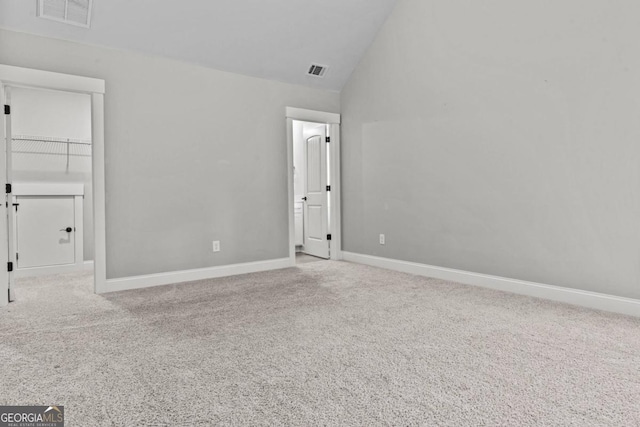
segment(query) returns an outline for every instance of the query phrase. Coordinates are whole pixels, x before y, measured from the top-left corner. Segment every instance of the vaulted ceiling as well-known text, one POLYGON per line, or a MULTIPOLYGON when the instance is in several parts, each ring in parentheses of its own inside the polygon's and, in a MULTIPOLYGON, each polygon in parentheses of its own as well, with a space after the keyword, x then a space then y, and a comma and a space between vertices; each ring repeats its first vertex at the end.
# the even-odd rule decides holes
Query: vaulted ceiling
POLYGON ((118 0, 93 0, 91 28, 87 29, 36 17, 36 0, 0 0, 0 27, 50 37, 168 57, 222 70, 274 80, 332 90, 340 90, 395 5, 396 0, 118 0), (323 78, 308 76, 307 71, 312 63, 330 66, 323 78))

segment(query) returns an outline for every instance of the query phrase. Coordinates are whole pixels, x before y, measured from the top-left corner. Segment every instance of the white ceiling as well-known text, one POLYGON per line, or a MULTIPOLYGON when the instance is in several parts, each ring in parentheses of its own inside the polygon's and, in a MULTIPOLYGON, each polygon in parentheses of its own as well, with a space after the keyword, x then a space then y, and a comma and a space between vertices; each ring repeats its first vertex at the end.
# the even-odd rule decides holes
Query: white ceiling
POLYGON ((85 29, 36 17, 36 0, 0 0, 0 27, 51 37, 165 56, 231 72, 332 90, 340 90, 395 5, 396 0, 141 0, 94 0, 91 29, 85 29), (312 63, 330 66, 324 78, 307 76, 306 72, 312 63))

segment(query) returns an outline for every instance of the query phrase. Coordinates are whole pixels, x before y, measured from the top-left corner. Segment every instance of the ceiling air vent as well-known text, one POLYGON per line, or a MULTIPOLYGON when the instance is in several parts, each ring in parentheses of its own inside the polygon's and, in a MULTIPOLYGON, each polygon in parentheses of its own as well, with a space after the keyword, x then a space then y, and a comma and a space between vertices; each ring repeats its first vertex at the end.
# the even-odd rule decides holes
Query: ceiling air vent
POLYGON ((38 0, 38 16, 44 18, 73 25, 89 28, 90 26, 92 0, 38 0))
POLYGON ((323 77, 325 74, 328 67, 323 65, 312 64, 309 69, 307 74, 313 76, 318 77, 323 77))

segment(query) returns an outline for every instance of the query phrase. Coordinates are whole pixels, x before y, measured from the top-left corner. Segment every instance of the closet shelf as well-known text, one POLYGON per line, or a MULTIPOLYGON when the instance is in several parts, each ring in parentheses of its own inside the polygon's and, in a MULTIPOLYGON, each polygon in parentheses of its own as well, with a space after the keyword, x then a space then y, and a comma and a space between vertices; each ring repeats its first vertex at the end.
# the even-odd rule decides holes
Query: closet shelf
POLYGON ((69 144, 82 145, 91 145, 91 141, 77 139, 48 137, 36 136, 16 135, 11 137, 13 141, 43 142, 48 142, 69 144))
POLYGON ((27 155, 66 156, 66 171, 69 172, 70 160, 71 157, 91 157, 91 141, 76 139, 35 136, 21 135, 13 135, 11 139, 11 150, 12 154, 27 155))

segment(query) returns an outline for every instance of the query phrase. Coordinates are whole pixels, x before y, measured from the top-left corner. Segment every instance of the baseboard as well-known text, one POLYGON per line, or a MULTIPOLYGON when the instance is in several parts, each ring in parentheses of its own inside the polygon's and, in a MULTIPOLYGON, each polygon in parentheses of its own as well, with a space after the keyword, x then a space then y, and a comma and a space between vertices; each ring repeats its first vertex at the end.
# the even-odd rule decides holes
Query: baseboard
POLYGON ((93 261, 85 261, 81 264, 72 264, 55 266, 37 267, 15 269, 14 274, 14 278, 35 277, 81 271, 88 271, 93 270, 93 261))
POLYGON ((343 252, 343 259, 350 262, 368 265, 402 272, 456 282, 469 285, 477 286, 545 299, 607 311, 640 317, 640 300, 556 286, 537 283, 441 267, 348 252, 343 252))
POLYGON ((96 293, 103 293, 144 288, 200 280, 224 277, 243 274, 274 270, 296 266, 294 261, 289 258, 279 259, 237 264, 171 272, 112 279, 107 279, 104 289, 96 289, 96 293))

